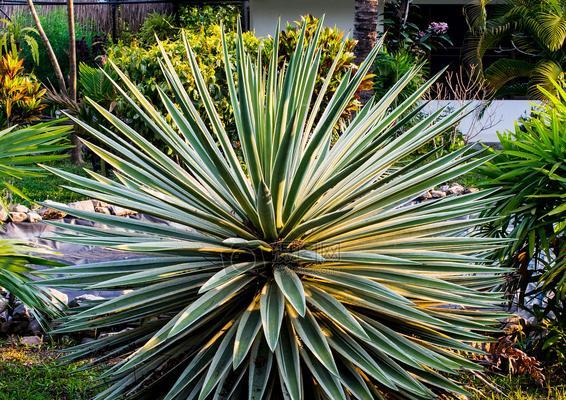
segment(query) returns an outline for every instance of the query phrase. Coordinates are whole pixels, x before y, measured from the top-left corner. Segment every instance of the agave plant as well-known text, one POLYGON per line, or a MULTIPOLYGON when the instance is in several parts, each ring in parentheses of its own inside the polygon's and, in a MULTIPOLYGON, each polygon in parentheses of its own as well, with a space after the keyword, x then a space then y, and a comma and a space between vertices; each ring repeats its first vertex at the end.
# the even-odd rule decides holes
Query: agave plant
POLYGON ((175 153, 169 156, 161 151, 117 117, 92 102, 107 122, 100 131, 76 120, 103 145, 85 144, 115 168, 117 182, 90 171, 89 179, 48 167, 69 182, 71 190, 154 217, 150 219, 124 218, 52 206, 100 224, 93 227, 62 224, 59 240, 100 246, 136 253, 126 259, 52 269, 45 286, 127 291, 114 299, 87 303, 61 321, 56 333, 112 328, 116 333, 69 350, 67 361, 95 357, 95 364, 119 357, 105 374, 110 385, 98 395, 99 399, 133 398, 198 399, 216 398, 371 399, 384 392, 406 399, 431 399, 441 390, 465 393, 450 375, 461 368, 478 369, 464 354, 475 351, 468 341, 481 341, 500 315, 494 307, 501 295, 484 290, 498 284, 502 270, 490 263, 488 255, 501 241, 471 236, 473 229, 487 220, 463 217, 481 212, 490 202, 492 190, 418 204, 411 201, 424 190, 462 174, 485 162, 487 158, 465 149, 425 164, 421 158, 407 164, 407 156, 457 121, 461 113, 441 117, 442 110, 403 131, 420 107, 408 114, 432 80, 391 110, 391 104, 418 72, 414 67, 382 99, 368 103, 341 133, 339 140, 331 146, 333 128, 378 54, 377 47, 355 73, 347 72, 325 110, 319 107, 330 77, 316 99, 312 95, 321 55, 318 45, 320 25, 311 41, 305 41, 304 30, 287 66, 277 68, 277 48, 267 68, 245 51, 240 34, 237 45, 237 59, 232 66, 224 44, 224 64, 244 161, 239 159, 220 120, 197 65, 196 57, 185 39, 187 56, 207 115, 198 115, 164 50, 159 62, 176 98, 161 97, 170 117, 162 116, 118 68, 116 88, 175 153))

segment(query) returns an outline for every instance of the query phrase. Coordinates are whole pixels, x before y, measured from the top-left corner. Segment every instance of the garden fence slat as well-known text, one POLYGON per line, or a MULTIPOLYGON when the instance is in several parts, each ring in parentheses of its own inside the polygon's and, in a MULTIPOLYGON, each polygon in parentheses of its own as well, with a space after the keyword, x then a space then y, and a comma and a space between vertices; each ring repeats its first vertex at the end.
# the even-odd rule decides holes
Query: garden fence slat
MULTIPOLYGON (((244 29, 249 29, 249 1, 243 0, 227 0, 195 1, 187 0, 183 1, 161 0, 135 0, 131 1, 121 0, 95 1, 75 1, 76 16, 77 20, 91 25, 100 32, 112 33, 114 40, 123 29, 137 31, 149 13, 156 12, 167 14, 172 13, 181 5, 192 5, 196 6, 211 5, 239 5, 241 9, 242 21, 244 29)), ((19 12, 26 12, 28 8, 27 2, 19 0, 0 0, 0 17, 9 18, 19 12)), ((56 8, 66 6, 66 0, 38 0, 33 2, 38 8, 39 15, 44 15, 56 8)))

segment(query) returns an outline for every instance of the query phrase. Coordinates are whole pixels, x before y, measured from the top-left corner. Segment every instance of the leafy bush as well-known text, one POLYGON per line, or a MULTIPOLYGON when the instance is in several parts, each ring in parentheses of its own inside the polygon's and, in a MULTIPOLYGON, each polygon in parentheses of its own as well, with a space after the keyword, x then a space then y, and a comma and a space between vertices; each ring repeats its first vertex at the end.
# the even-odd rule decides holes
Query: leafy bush
POLYGON ((542 89, 549 99, 549 103, 536 110, 531 117, 517 124, 514 131, 499 134, 502 150, 494 153, 498 156, 482 170, 487 178, 483 184, 484 188, 499 188, 502 197, 486 215, 502 217, 490 226, 489 235, 497 237, 509 236, 515 240, 511 245, 502 249, 500 255, 502 262, 516 271, 509 293, 513 295, 519 289, 518 305, 526 308, 540 317, 553 313, 558 320, 564 319, 564 306, 566 291, 566 178, 566 113, 566 92, 555 82, 555 88, 559 95, 555 96, 542 89), (541 293, 545 303, 531 305, 525 300, 531 300, 541 293))
POLYGON ((433 83, 429 82, 399 106, 391 108, 397 96, 414 76, 408 73, 388 95, 360 111, 330 147, 335 126, 373 64, 377 47, 354 74, 347 73, 327 106, 319 105, 326 92, 314 96, 321 59, 316 35, 293 54, 285 69, 280 69, 277 49, 273 53, 267 73, 256 61, 256 53, 247 53, 244 37, 238 37, 235 62, 230 55, 231 44, 223 43, 227 83, 243 157, 241 166, 195 58, 196 48, 188 51, 188 62, 206 113, 200 114, 193 106, 166 48, 162 52, 164 73, 178 107, 168 95, 162 95, 162 105, 170 115, 165 118, 125 75, 116 69, 129 102, 172 150, 169 157, 119 118, 93 103, 106 120, 104 132, 75 121, 112 151, 85 143, 116 169, 119 183, 94 174, 88 179, 53 168, 48 169, 71 182, 75 191, 158 218, 138 220, 80 211, 49 203, 54 207, 101 224, 96 229, 68 224, 64 240, 133 252, 139 257, 49 270, 53 277, 41 285, 123 291, 117 298, 85 306, 65 318, 55 332, 89 331, 127 325, 127 329, 70 350, 66 361, 96 356, 97 363, 113 357, 119 360, 107 373, 111 385, 99 398, 130 396, 171 399, 216 398, 373 398, 376 391, 407 399, 433 399, 439 391, 465 392, 445 372, 479 368, 459 353, 476 351, 465 342, 482 341, 499 314, 492 309, 502 299, 488 289, 500 283, 500 270, 486 256, 500 241, 470 235, 484 221, 476 216, 492 202, 487 191, 420 204, 410 203, 422 191, 463 174, 487 160, 464 149, 430 163, 402 166, 399 162, 455 122, 459 114, 428 118, 400 137, 396 133, 407 121, 399 118, 433 83))
MULTIPOLYGON (((346 37, 344 32, 336 27, 323 26, 320 33, 321 67, 316 80, 314 95, 318 96, 326 82, 324 79, 334 67, 332 78, 328 83, 328 90, 322 101, 326 105, 337 89, 342 78, 348 71, 355 72, 359 68, 355 63, 355 56, 354 52, 356 41, 346 37)), ((301 17, 301 21, 297 21, 293 24, 288 23, 285 29, 279 33, 279 66, 281 67, 289 61, 296 48, 303 28, 305 32, 305 38, 311 41, 322 21, 317 18, 308 15, 301 17)), ((345 118, 349 118, 360 108, 361 104, 358 98, 359 93, 372 88, 373 74, 367 74, 364 78, 351 102, 345 111, 341 122, 343 123, 345 118)), ((273 47, 273 38, 269 37, 264 41, 265 51, 265 59, 269 60, 271 56, 273 47)))
POLYGON ((178 15, 179 24, 182 28, 191 30, 200 31, 211 26, 222 24, 226 30, 235 31, 237 26, 240 10, 238 6, 234 5, 205 5, 197 6, 191 5, 181 6, 178 15))
POLYGON ((497 4, 485 1, 476 1, 465 7, 465 13, 470 28, 466 57, 470 63, 482 67, 485 77, 497 92, 498 96, 522 96, 529 95, 539 99, 545 96, 538 88, 540 86, 547 90, 553 90, 554 86, 552 81, 565 81, 564 71, 566 67, 566 3, 562 0, 506 0, 497 4), (493 50, 513 56, 499 59, 489 65, 484 65, 483 61, 493 50), (492 8, 488 14, 486 9, 488 4, 492 8))
POLYGON ((46 106, 43 100, 46 91, 36 79, 34 75, 24 73, 23 60, 18 57, 18 53, 9 52, 0 58, 0 129, 4 127, 11 126, 17 124, 27 123, 37 120, 46 106))
POLYGON ((39 46, 37 40, 39 35, 36 29, 30 26, 26 26, 20 14, 15 16, 11 19, 0 19, 0 54, 13 53, 19 53, 23 47, 27 47, 33 61, 37 64, 39 60, 39 46))
POLYGON ((155 44, 155 34, 161 40, 179 38, 180 28, 176 27, 175 18, 172 16, 156 12, 155 12, 148 14, 136 36, 141 43, 151 44, 155 44))
MULTIPOLYGON (((158 45, 154 44, 148 47, 134 40, 128 47, 120 43, 108 49, 108 58, 114 63, 135 82, 138 89, 154 104, 160 104, 160 90, 169 95, 173 93, 162 73, 158 61, 161 51, 158 45)), ((230 132, 235 131, 228 91, 222 63, 221 31, 219 26, 211 26, 208 30, 206 35, 186 31, 185 34, 188 42, 199 56, 198 60, 200 69, 219 113, 221 120, 230 132)), ((202 101, 199 97, 189 64, 186 60, 186 50, 182 39, 176 40, 164 41, 162 45, 172 59, 178 74, 191 99, 199 112, 204 113, 205 109, 202 101)), ((116 100, 116 113, 124 118, 145 136, 151 138, 152 134, 139 114, 135 112, 121 95, 116 100)), ((257 51, 260 44, 259 40, 251 33, 244 33, 244 40, 249 51, 257 51)), ((235 34, 228 34, 228 41, 231 45, 230 53, 234 56, 234 40, 235 34)), ((166 113, 166 108, 162 107, 161 111, 166 113)), ((107 71, 112 73, 109 65, 107 71)))
MULTIPOLYGON (((222 62, 221 31, 218 25, 207 27, 206 35, 201 32, 184 31, 188 41, 198 55, 198 62, 221 119, 232 138, 237 141, 228 90, 222 62)), ((162 74, 157 60, 160 54, 159 46, 155 44, 148 47, 144 44, 135 41, 128 46, 120 44, 109 49, 108 57, 135 82, 138 89, 155 104, 160 104, 159 89, 167 94, 171 93, 170 88, 162 74)), ((355 41, 344 38, 344 33, 337 29, 325 27, 320 33, 321 53, 321 68, 317 75, 314 95, 318 96, 324 85, 324 80, 333 66, 334 73, 321 103, 326 105, 336 90, 342 77, 357 70, 353 52, 355 41)), ((186 57, 186 49, 181 39, 164 41, 163 45, 171 57, 182 82, 198 111, 204 113, 205 109, 197 90, 186 57)), ((307 16, 301 23, 290 24, 280 33, 279 40, 280 51, 279 56, 280 66, 289 61, 291 55, 297 44, 301 24, 305 24, 307 38, 311 38, 315 33, 319 20, 307 16)), ((256 53, 261 46, 263 59, 269 60, 273 47, 273 37, 262 41, 249 32, 243 34, 246 50, 256 53)), ((117 114, 121 115, 139 131, 145 132, 147 128, 144 121, 140 120, 140 116, 120 97, 117 102, 117 114)), ((373 75, 367 74, 362 81, 356 93, 344 113, 341 124, 361 107, 356 94, 370 87, 373 75)), ((227 36, 231 58, 235 59, 235 49, 233 45, 235 33, 230 31, 227 36)), ((159 111, 167 112, 162 106, 159 111)), ((147 132, 148 138, 153 134, 147 132)), ((112 73, 109 67, 107 72, 112 73)))
MULTIPOLYGON (((46 34, 50 41, 64 75, 67 76, 69 71, 69 57, 68 52, 69 40, 67 14, 65 7, 58 7, 43 13, 38 7, 41 22, 46 34)), ((45 83, 49 83, 56 84, 57 81, 50 62, 44 45, 40 42, 39 47, 39 62, 35 67, 32 62, 32 56, 28 49, 24 49, 23 55, 26 61, 26 66, 32 68, 38 79, 45 83)), ((78 42, 78 61, 90 62, 94 62, 94 56, 88 50, 96 40, 97 33, 91 25, 85 22, 78 22, 76 25, 76 38, 78 42), (81 51, 86 45, 87 51, 81 51)), ((34 24, 29 13, 23 13, 14 18, 22 19, 27 26, 33 27, 34 24)))
MULTIPOLYGON (((403 76, 410 71, 417 65, 422 63, 419 57, 406 50, 402 49, 395 52, 384 50, 378 57, 375 64, 375 68, 374 89, 377 97, 381 99, 399 80, 403 76)), ((404 100, 421 87, 426 81, 425 77, 427 73, 426 69, 422 68, 419 72, 399 96, 398 101, 404 100)))

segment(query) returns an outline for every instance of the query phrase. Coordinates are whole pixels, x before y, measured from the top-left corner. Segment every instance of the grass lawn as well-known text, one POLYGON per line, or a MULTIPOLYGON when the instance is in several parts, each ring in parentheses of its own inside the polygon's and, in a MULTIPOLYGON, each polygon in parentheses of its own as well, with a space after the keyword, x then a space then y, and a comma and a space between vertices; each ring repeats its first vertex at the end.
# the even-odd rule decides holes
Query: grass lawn
POLYGON ((45 345, 39 348, 22 346, 5 343, 0 343, 0 400, 85 400, 93 397, 97 391, 96 387, 99 371, 80 371, 79 368, 84 365, 61 365, 57 363, 58 354, 54 348, 45 345))
MULTIPOLYGON (((70 184, 63 179, 46 171, 42 176, 27 177, 13 183, 30 199, 38 202, 46 200, 50 200, 65 203, 86 199, 85 196, 75 193, 61 187, 61 185, 70 184)), ((71 164, 69 160, 52 165, 55 167, 76 174, 83 176, 87 176, 83 168, 90 168, 90 164, 83 167, 78 167, 71 164)), ((29 206, 31 202, 15 196, 12 202, 18 202, 29 206)))
MULTIPOLYGON (((58 355, 55 347, 47 345, 37 348, 15 345, 0 341, 0 400, 88 400, 101 388, 97 387, 100 370, 81 371, 80 367, 86 365, 61 365, 57 363, 58 355)), ((470 400, 566 400, 566 387, 559 377, 549 379, 548 387, 542 388, 526 377, 488 375, 488 379, 504 394, 498 393, 476 378, 462 377, 462 381, 472 396, 470 400)))

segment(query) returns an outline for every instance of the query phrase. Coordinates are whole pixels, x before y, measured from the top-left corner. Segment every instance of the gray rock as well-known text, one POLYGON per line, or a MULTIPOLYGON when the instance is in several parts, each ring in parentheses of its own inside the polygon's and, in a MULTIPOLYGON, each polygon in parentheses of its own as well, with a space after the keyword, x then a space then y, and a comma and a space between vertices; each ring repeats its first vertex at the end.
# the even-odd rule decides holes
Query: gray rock
POLYGON ((38 212, 39 215, 45 220, 61 219, 68 215, 67 214, 67 213, 48 207, 42 207, 38 212))
POLYGON ((15 211, 9 213, 10 219, 13 222, 18 223, 23 222, 27 220, 28 216, 25 212, 15 212, 15 211))
POLYGON ((93 205, 95 208, 100 207, 108 207, 108 204, 104 202, 99 200, 94 200, 94 199, 90 201, 92 201, 93 205))
POLYGON ((82 200, 84 201, 79 201, 71 203, 68 206, 75 209, 83 211, 91 212, 95 212, 95 208, 92 200, 82 200))
POLYGON ((40 324, 36 319, 32 319, 29 324, 27 328, 29 331, 35 335, 41 335, 43 334, 43 330, 40 324))
POLYGON ((8 307, 9 305, 9 300, 3 297, 0 297, 0 313, 4 312, 8 307))
POLYGON ((20 339, 20 344, 27 346, 37 347, 41 346, 42 342, 42 338, 38 336, 25 336, 21 338, 20 339))
POLYGON ((459 195, 464 193, 465 189, 463 186, 456 184, 455 184, 448 189, 447 193, 450 194, 455 195, 459 195))
POLYGON ((10 209, 11 212, 15 212, 26 213, 30 211, 28 207, 25 206, 20 204, 16 204, 11 206, 10 209))
POLYGON ((7 334, 12 331, 11 330, 13 323, 13 321, 11 320, 7 320, 9 321, 6 321, 1 324, 0 325, 0 333, 5 334, 7 334))
POLYGON ((5 222, 7 221, 9 217, 9 213, 5 207, 0 206, 0 220, 1 222, 5 222))
POLYGON ((447 192, 449 190, 449 186, 447 185, 444 185, 440 186, 439 190, 445 192, 447 192))
POLYGON ((119 206, 114 205, 110 205, 108 208, 113 215, 120 216, 125 216, 132 215, 136 214, 136 212, 119 206))
POLYGON ((42 218, 37 212, 31 211, 27 214, 27 217, 28 221, 32 223, 36 223, 42 221, 42 218))
POLYGON ((83 339, 82 337, 80 344, 86 344, 91 343, 96 341, 96 339, 88 337, 84 337, 83 339))
POLYGON ((52 297, 53 297, 65 305, 68 305, 69 301, 68 297, 66 294, 59 291, 55 289, 49 288, 48 287, 48 291, 52 297))
POLYGON ((78 296, 71 300, 68 304, 70 308, 80 307, 79 306, 85 303, 97 301, 106 300, 102 297, 90 294, 84 294, 79 296, 78 296))
POLYGON ((31 318, 32 312, 31 314, 31 309, 24 304, 20 304, 15 307, 12 315, 13 315, 14 320, 25 320, 29 321, 31 318))
POLYGON ((430 193, 433 198, 443 198, 447 196, 446 193, 446 192, 438 190, 431 190, 430 193))

